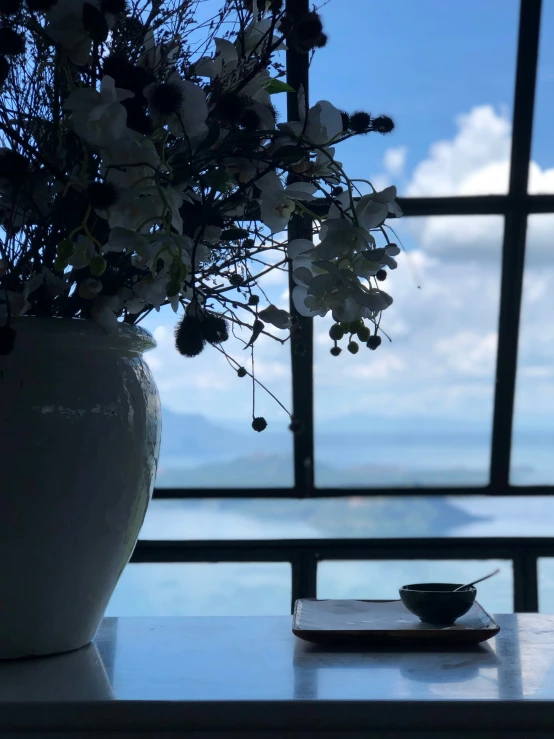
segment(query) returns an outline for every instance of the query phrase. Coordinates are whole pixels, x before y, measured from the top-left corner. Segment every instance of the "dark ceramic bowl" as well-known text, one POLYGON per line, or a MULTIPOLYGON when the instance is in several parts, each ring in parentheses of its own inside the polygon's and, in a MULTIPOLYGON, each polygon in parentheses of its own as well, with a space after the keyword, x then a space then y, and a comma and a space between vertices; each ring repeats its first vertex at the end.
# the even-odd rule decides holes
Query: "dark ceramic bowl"
POLYGON ((433 583, 423 583, 403 586, 399 591, 401 599, 406 608, 426 623, 441 625, 451 625, 460 617, 469 611, 475 600, 477 591, 473 586, 457 592, 452 592, 462 584, 433 583))

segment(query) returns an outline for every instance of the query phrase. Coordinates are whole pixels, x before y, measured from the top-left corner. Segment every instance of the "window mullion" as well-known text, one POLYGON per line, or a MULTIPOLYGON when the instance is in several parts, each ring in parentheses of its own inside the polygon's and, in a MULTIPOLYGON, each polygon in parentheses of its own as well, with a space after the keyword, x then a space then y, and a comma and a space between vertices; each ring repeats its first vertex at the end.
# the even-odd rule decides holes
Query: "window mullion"
MULTIPOLYGON (((312 319, 300 316, 296 310, 292 300, 293 285, 292 276, 289 271, 290 308, 293 325, 291 333, 292 393, 293 418, 295 423, 294 442, 294 458, 295 492, 298 497, 309 497, 312 493, 314 485, 313 381, 313 324, 312 319)), ((287 81, 296 92, 287 94, 287 115, 289 120, 299 120, 298 100, 297 91, 302 87, 305 93, 307 105, 309 80, 309 54, 289 48, 286 53, 287 81)), ((312 222, 310 217, 295 215, 291 220, 288 230, 289 239, 302 238, 312 239, 312 222)), ((286 6, 287 14, 293 21, 309 11, 309 0, 287 0, 286 6)))
POLYGON ((495 397, 491 454, 491 491, 501 495, 509 485, 514 399, 516 382, 518 337, 524 266, 527 215, 525 211, 525 205, 531 148, 540 27, 541 0, 521 0, 514 107, 509 194, 513 208, 505 215, 502 268, 495 397))

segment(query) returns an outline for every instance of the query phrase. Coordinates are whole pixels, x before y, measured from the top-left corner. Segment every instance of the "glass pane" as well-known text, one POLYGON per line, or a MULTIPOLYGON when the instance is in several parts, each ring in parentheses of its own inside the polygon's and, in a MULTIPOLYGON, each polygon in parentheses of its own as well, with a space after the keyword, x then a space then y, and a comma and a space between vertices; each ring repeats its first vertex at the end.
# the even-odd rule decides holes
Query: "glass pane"
POLYGON ((554 614, 554 558, 538 558, 538 578, 539 600, 539 611, 542 613, 549 613, 554 614))
POLYGON ((125 568, 107 609, 106 616, 240 616, 285 615, 290 613, 291 597, 291 566, 287 563, 149 563, 145 564, 130 564, 125 568))
MULTIPOLYGON (((184 358, 175 349, 173 331, 177 318, 170 310, 148 316, 142 325, 154 334, 158 347, 145 355, 159 388, 163 408, 162 443, 157 482, 158 487, 210 488, 217 487, 285 487, 293 485, 292 436, 288 429, 289 419, 272 397, 258 387, 256 391, 256 414, 266 417, 269 426, 262 434, 252 430, 252 384, 249 377, 240 378, 221 353, 209 345, 196 358, 184 358)), ((256 343, 256 375, 287 409, 291 408, 291 385, 290 348, 264 336, 260 336, 256 343)), ((280 307, 288 307, 287 275, 276 270, 267 291, 269 300, 280 307)), ((249 353, 243 350, 243 344, 231 336, 225 347, 226 351, 250 370, 249 353)))
POLYGON ((330 356, 330 317, 315 324, 315 401, 316 483, 320 487, 430 486, 485 485, 488 481, 497 338, 502 218, 496 216, 404 218, 396 230, 407 251, 398 258, 399 264, 384 284, 394 299, 393 305, 384 312, 381 325, 392 341, 385 339, 374 353, 363 346, 355 357, 345 351, 338 357, 330 356))
POLYGON ((362 109, 374 115, 391 115, 397 127, 389 137, 372 134, 341 145, 339 158, 352 176, 371 179, 376 187, 397 184, 400 194, 415 196, 503 193, 507 191, 516 57, 519 1, 515 0, 391 0, 385 3, 371 3, 366 0, 348 0, 348 13, 342 0, 321 3, 321 13, 329 40, 326 47, 316 53, 311 67, 310 100, 327 99, 350 113, 362 109))
POLYGON ((513 612, 513 577, 512 562, 507 560, 449 561, 413 560, 415 561, 324 561, 319 564, 317 592, 318 598, 356 599, 398 599, 398 588, 411 583, 436 582, 468 583, 500 566, 501 571, 498 575, 478 585, 478 599, 482 606, 490 612, 502 613, 513 612))
POLYGON ((528 222, 528 233, 519 342, 518 369, 511 467, 511 483, 519 485, 554 484, 554 265, 554 215, 530 215, 528 222))
POLYGON ((546 0, 542 4, 542 13, 538 71, 536 93, 534 127, 531 160, 529 176, 529 192, 534 193, 554 193, 554 151, 552 145, 552 118, 554 114, 554 100, 552 94, 554 75, 554 48, 551 41, 554 36, 554 1, 546 0))
POLYGON ((470 537, 554 536, 554 498, 537 496, 499 497, 476 496, 452 497, 352 497, 303 500, 291 499, 153 500, 150 505, 141 534, 141 539, 190 540, 260 540, 357 538, 470 537))

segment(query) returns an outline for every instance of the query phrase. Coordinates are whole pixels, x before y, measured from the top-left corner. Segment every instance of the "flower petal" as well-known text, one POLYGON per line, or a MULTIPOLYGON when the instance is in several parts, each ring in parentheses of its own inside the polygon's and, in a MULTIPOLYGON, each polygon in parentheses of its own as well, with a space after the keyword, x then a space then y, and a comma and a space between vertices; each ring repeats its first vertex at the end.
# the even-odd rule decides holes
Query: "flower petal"
POLYGON ((312 241, 308 239, 299 238, 293 240, 288 243, 287 248, 287 255, 291 260, 306 252, 313 248, 314 246, 312 241))

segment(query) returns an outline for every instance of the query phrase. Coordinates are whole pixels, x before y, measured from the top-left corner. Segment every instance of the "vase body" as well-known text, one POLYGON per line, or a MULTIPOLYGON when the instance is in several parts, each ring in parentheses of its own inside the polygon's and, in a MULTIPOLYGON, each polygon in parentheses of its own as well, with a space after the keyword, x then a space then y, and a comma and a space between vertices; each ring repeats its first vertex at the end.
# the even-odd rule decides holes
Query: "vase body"
POLYGON ((0 659, 60 653, 82 647, 93 639, 116 584, 134 549, 152 492, 160 444, 161 412, 158 391, 141 352, 156 346, 150 334, 140 329, 122 324, 114 334, 107 334, 93 321, 27 317, 12 321, 16 333, 13 351, 0 360, 0 659))

